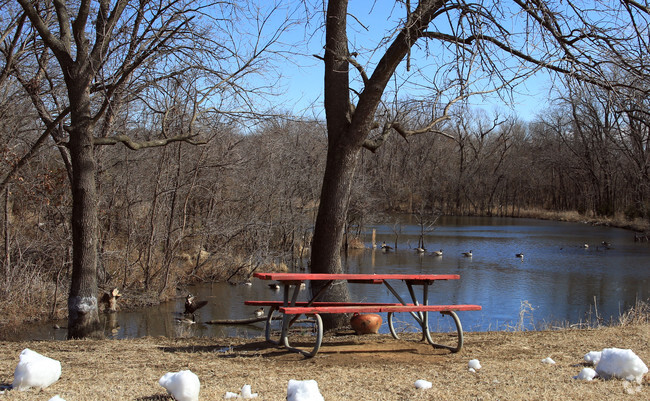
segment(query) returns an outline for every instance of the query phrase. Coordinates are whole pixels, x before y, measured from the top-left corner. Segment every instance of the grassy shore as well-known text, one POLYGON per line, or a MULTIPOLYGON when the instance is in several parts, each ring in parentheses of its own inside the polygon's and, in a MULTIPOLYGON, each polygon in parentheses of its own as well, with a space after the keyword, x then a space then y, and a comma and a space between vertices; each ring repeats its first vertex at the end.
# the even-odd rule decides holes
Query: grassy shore
POLYGON ((552 211, 540 209, 527 209, 518 211, 514 217, 525 218, 531 218, 545 220, 559 221, 580 223, 598 226, 616 227, 626 229, 637 232, 648 232, 650 229, 650 220, 641 218, 637 218, 632 220, 628 219, 621 213, 611 217, 601 216, 592 216, 581 214, 576 211, 552 211))
POLYGON ((11 384, 20 352, 26 347, 61 361, 63 374, 60 380, 42 391, 30 390, 23 392, 6 389, 0 400, 47 400, 58 394, 67 401, 116 400, 171 400, 157 381, 165 372, 189 369, 198 375, 201 381, 201 400, 220 400, 228 392, 238 392, 243 385, 249 384, 260 400, 285 400, 288 380, 316 380, 325 400, 618 400, 650 400, 650 381, 647 375, 640 384, 619 380, 581 381, 574 379, 585 365, 583 357, 587 352, 612 347, 631 349, 647 364, 650 360, 650 324, 647 319, 611 327, 520 332, 466 332, 465 346, 460 353, 454 354, 421 343, 416 335, 397 341, 386 335, 355 336, 351 334, 326 336, 321 350, 316 357, 309 359, 269 345, 262 339, 218 338, 190 338, 186 339, 148 338, 129 340, 89 340, 46 342, 0 342, 0 384, 11 384), (420 379, 433 382, 433 389, 415 390, 414 382, 420 379), (469 359, 478 359, 483 367, 476 373, 468 372, 469 359), (548 356, 557 363, 552 365, 540 362, 548 356))

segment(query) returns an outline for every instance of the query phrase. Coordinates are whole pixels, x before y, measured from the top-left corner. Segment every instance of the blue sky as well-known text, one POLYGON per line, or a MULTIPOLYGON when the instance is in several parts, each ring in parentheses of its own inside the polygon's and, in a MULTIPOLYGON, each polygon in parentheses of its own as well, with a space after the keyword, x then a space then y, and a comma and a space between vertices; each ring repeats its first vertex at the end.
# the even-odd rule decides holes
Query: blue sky
MULTIPOLYGON (((323 55, 324 31, 318 28, 319 21, 314 18, 311 32, 305 33, 296 28, 285 40, 292 37, 301 39, 305 35, 312 35, 303 48, 297 49, 297 53, 291 57, 280 67, 283 77, 276 89, 285 92, 278 100, 281 108, 297 114, 307 113, 307 116, 314 116, 324 118, 322 106, 323 88, 323 63, 311 54, 323 55)), ((391 13, 391 2, 375 2, 371 13, 370 6, 374 2, 358 1, 350 1, 350 13, 356 17, 349 20, 350 51, 359 51, 358 61, 367 66, 370 74, 381 53, 371 51, 390 29, 396 25, 396 19, 402 15, 397 11, 391 13)), ((548 103, 550 82, 546 73, 539 73, 519 86, 514 101, 514 111, 522 120, 530 121, 540 112, 549 107, 548 103)), ((477 96, 470 98, 469 103, 472 107, 481 108, 490 115, 497 110, 504 114, 512 114, 511 108, 495 95, 485 97, 477 96)))

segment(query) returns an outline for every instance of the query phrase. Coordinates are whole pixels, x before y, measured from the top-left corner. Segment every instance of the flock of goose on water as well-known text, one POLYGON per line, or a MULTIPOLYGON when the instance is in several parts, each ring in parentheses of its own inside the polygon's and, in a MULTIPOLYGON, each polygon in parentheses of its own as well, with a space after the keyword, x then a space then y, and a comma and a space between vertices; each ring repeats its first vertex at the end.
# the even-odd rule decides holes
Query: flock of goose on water
MULTIPOLYGON (((390 252, 395 248, 385 243, 387 242, 382 242, 381 249, 385 252, 390 252)), ((606 241, 602 241, 597 248, 602 247, 605 249, 610 249, 612 244, 606 241)), ((412 248, 419 254, 424 254, 427 252, 426 248, 418 247, 412 248)), ((442 249, 435 251, 431 252, 431 255, 439 257, 443 256, 443 250, 442 249)), ((473 250, 468 250, 470 251, 460 253, 462 256, 471 258, 473 255, 473 250)), ((514 256, 523 260, 524 256, 524 253, 516 253, 514 256)), ((582 247, 585 249, 589 249, 589 244, 585 243, 582 247)))
MULTIPOLYGON (((188 294, 185 301, 183 316, 182 318, 176 318, 177 321, 181 323, 195 323, 195 312, 206 305, 209 302, 205 300, 197 301, 194 295, 188 294)), ((596 248, 611 249, 611 244, 606 241, 602 241, 596 248)), ((389 252, 393 250, 393 247, 383 242, 381 246, 382 251, 389 252)), ((259 308, 252 313, 257 317, 265 316, 263 308, 259 308)), ((267 284, 271 290, 279 290, 281 286, 277 283, 267 284)), ((432 256, 441 257, 443 256, 443 250, 441 249, 430 253, 432 256)), ((419 254, 424 254, 428 251, 423 247, 418 247, 413 249, 419 254)), ((460 253, 464 257, 471 258, 473 255, 473 250, 468 250, 470 251, 460 253)), ((524 257, 524 253, 516 253, 515 256, 523 261, 524 257)), ((589 249, 589 244, 584 243, 581 248, 589 249)), ((251 285, 250 280, 244 283, 244 285, 251 285)), ((301 287, 304 288, 304 282, 301 287)))

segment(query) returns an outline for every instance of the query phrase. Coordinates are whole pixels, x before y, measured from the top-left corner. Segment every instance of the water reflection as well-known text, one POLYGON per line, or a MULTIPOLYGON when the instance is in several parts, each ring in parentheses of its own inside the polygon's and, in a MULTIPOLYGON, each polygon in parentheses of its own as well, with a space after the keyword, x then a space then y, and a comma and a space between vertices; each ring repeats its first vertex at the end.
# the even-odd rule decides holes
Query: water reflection
MULTIPOLYGON (((343 260, 345 271, 351 273, 439 273, 460 274, 462 279, 436 283, 432 288, 431 303, 462 303, 480 304, 484 309, 479 312, 459 312, 465 330, 502 330, 519 325, 522 304, 528 303, 533 310, 526 309, 525 327, 554 322, 579 323, 596 310, 606 320, 621 313, 636 301, 650 299, 650 244, 633 242, 633 234, 626 230, 569 223, 522 219, 492 218, 445 217, 440 219, 436 228, 425 236, 426 253, 420 254, 413 249, 418 242, 420 227, 406 220, 400 222, 399 231, 393 223, 369 227, 368 232, 375 228, 377 242, 395 245, 397 230, 397 249, 387 252, 372 247, 369 234, 365 250, 351 250, 343 260), (613 244, 609 250, 599 245, 605 240, 613 244), (431 251, 443 249, 443 256, 432 256, 431 251), (463 257, 461 253, 472 249, 472 258, 463 257), (523 259, 514 256, 521 251, 526 255, 523 259)), ((107 336, 122 338, 149 336, 181 337, 186 336, 263 336, 263 323, 239 326, 205 325, 208 320, 252 318, 255 308, 243 305, 246 299, 282 300, 282 291, 269 289, 267 281, 253 280, 253 285, 210 284, 188 289, 200 299, 208 300, 207 306, 197 311, 195 324, 182 324, 174 320, 183 309, 183 298, 153 308, 104 316, 107 336)), ((383 285, 351 284, 350 288, 355 301, 393 301, 393 297, 383 285)), ((22 339, 65 339, 65 330, 55 330, 50 325, 21 327, 22 339)), ((406 286, 399 286, 400 296, 408 297, 406 286)), ((384 324, 380 332, 388 332, 384 324)))

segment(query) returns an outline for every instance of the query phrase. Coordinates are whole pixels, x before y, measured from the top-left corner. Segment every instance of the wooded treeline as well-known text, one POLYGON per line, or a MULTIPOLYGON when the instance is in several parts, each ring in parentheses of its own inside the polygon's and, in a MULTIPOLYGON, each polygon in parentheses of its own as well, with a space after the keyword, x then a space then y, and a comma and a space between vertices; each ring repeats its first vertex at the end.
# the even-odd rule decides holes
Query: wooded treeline
MULTIPOLYGON (((217 279, 243 280, 254 268, 296 267, 306 254, 316 213, 326 145, 324 123, 277 118, 261 124, 255 132, 243 134, 234 125, 216 123, 210 127, 210 141, 199 146, 182 143, 134 152, 124 147, 97 148, 100 237, 99 287, 118 287, 170 296, 178 282, 217 279)), ((592 90, 592 98, 564 96, 555 108, 545 111, 531 122, 522 122, 514 116, 491 114, 481 111, 462 111, 444 127, 449 136, 434 135, 392 140, 374 153, 366 151, 356 179, 348 220, 353 227, 380 219, 383 213, 402 212, 515 216, 532 209, 581 212, 589 216, 625 215, 629 219, 649 217, 650 132, 642 110, 621 111, 608 95, 592 90)), ((70 263, 70 191, 65 168, 54 145, 49 145, 26 166, 4 194, 3 295, 41 296, 40 302, 50 302, 56 284, 60 295, 65 296, 70 263)), ((3 170, 8 170, 35 139, 23 133, 38 131, 28 105, 14 97, 2 103, 3 170), (20 138, 13 127, 20 127, 20 138)))

